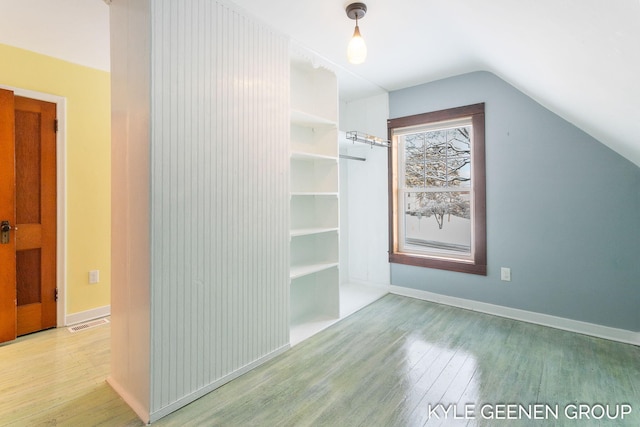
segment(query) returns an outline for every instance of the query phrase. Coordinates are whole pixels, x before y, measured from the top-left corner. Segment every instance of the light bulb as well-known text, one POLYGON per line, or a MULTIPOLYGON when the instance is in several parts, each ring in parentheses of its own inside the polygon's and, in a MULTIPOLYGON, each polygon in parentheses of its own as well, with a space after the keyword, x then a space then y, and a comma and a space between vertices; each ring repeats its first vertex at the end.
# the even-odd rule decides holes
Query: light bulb
POLYGON ((348 45, 347 53, 348 61, 353 64, 360 64, 364 62, 366 58, 367 54, 367 50, 366 45, 363 38, 361 37, 358 25, 356 25, 353 36, 348 45))

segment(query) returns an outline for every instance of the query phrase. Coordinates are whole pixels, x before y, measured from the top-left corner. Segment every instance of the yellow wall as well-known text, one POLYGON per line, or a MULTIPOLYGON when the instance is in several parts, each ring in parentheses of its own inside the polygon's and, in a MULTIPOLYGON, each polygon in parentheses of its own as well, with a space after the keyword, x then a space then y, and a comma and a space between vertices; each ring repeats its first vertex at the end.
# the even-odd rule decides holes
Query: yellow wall
POLYGON ((110 100, 110 73, 78 65, 32 52, 0 44, 0 84, 66 97, 67 103, 66 164, 67 262, 66 313, 71 314, 110 305, 110 100), (88 271, 95 269, 100 270, 100 283, 88 285, 88 271))

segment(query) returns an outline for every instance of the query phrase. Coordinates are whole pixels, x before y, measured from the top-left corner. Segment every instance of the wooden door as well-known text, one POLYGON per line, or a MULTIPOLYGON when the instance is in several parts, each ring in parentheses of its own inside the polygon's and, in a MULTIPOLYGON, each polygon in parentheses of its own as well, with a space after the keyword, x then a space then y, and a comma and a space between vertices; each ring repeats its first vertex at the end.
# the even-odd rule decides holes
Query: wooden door
MULTIPOLYGON (((11 225, 15 224, 15 176, 14 153, 14 97, 12 92, 0 89, 0 221, 8 221, 11 225)), ((15 233, 10 229, 9 234, 9 242, 0 244, 0 342, 8 341, 16 338, 16 268, 15 233)))
MULTIPOLYGON (((8 186, 14 188, 14 216, 12 226, 10 246, 14 247, 14 269, 13 274, 7 272, 8 280, 4 279, 0 286, 9 296, 13 277, 13 286, 15 318, 15 329, 18 336, 56 326, 56 137, 55 132, 56 106, 52 103, 16 96, 13 99, 13 144, 3 141, 1 146, 12 146, 4 149, 0 162, 14 162, 13 184, 9 182, 8 171, 2 175, 8 186)), ((11 257, 6 248, 7 257, 11 257)))
POLYGON ((17 336, 56 326, 56 104, 22 97, 15 97, 16 226, 17 336))

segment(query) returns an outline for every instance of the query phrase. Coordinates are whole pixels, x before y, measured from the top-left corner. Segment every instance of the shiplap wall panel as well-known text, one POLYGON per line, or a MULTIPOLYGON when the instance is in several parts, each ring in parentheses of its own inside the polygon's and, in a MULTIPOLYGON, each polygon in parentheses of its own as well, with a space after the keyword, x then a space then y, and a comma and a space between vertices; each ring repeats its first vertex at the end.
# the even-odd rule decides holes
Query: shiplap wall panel
POLYGON ((154 0, 151 4, 151 290, 152 297, 151 342, 151 419, 161 416, 170 408, 187 403, 248 366, 285 348, 289 343, 288 320, 288 228, 289 50, 286 38, 244 15, 228 3, 211 0, 154 0))

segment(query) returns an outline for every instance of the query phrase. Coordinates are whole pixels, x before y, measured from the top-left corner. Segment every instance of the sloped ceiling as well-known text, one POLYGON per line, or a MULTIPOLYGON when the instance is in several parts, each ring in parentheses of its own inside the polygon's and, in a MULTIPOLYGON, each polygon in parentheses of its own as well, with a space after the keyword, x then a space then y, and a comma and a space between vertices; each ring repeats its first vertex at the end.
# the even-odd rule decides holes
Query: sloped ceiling
MULTIPOLYGON (((314 51, 332 65, 339 74, 341 98, 348 101, 472 71, 484 70, 492 72, 640 166, 640 85, 637 81, 640 71, 640 0, 380 0, 365 0, 369 12, 360 22, 360 29, 367 43, 369 55, 365 63, 355 66, 346 62, 346 47, 355 23, 346 16, 345 7, 351 2, 342 0, 233 0, 234 4, 291 38, 295 43, 314 51)), ((97 68, 108 69, 108 8, 102 0, 0 0, 0 42, 40 52, 97 68)))
MULTIPOLYGON (((346 60, 346 47, 355 23, 346 16, 345 7, 352 1, 336 0, 233 0, 236 4, 331 61, 351 75, 355 74, 372 85, 390 91, 473 71, 484 70, 494 73, 546 107, 583 130, 640 166, 640 0, 393 0, 365 0, 369 12, 358 24, 369 49, 365 64, 351 66, 346 60)), ((341 88, 343 98, 357 98, 360 94, 341 88)))

